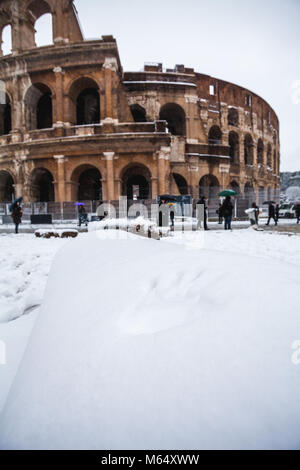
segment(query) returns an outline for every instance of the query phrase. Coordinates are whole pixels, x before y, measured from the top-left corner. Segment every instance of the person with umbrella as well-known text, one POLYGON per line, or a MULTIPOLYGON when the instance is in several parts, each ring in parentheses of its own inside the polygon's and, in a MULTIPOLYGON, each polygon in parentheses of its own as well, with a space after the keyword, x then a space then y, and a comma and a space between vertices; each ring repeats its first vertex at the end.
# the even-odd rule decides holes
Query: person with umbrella
POLYGON ((83 222, 86 226, 88 225, 87 218, 86 209, 85 211, 84 203, 76 203, 74 204, 78 206, 78 209, 79 223, 78 222, 79 228, 83 222))
POLYGON ((21 203, 23 199, 22 197, 14 201, 9 208, 11 212, 11 216, 15 225, 15 233, 18 234, 19 232, 18 233, 19 226, 22 220, 23 210, 22 212, 21 203))
POLYGON ((234 207, 231 201, 231 197, 228 195, 227 195, 220 209, 220 212, 221 214, 224 218, 225 223, 224 224, 224 229, 227 230, 231 230, 231 226, 233 210, 234 207))
POLYGON ((275 210, 274 201, 267 201, 263 204, 268 204, 268 220, 266 224, 268 226, 270 224, 270 220, 273 219, 276 226, 277 224, 277 222, 275 214, 275 210))

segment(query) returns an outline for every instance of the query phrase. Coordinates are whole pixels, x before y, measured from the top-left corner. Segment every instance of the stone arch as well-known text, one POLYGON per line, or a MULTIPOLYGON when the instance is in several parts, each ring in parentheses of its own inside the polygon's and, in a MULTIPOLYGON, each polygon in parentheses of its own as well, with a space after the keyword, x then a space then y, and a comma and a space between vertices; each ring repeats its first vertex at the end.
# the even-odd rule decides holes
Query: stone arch
POLYGON ((231 162, 236 163, 240 162, 239 161, 239 137, 237 133, 232 131, 229 133, 228 144, 229 142, 230 152, 229 151, 231 162))
POLYGON ((262 139, 260 139, 258 140, 257 149, 257 163, 262 165, 264 162, 264 145, 262 139))
POLYGON ((33 170, 30 175, 29 180, 29 198, 31 202, 50 202, 55 200, 54 189, 54 179, 52 173, 47 169, 43 167, 40 167, 33 170))
POLYGON ((84 125, 100 123, 100 96, 98 83, 90 77, 85 76, 77 79, 72 83, 69 89, 70 109, 70 119, 73 124, 80 125, 84 125))
POLYGON ((233 108, 229 108, 228 113, 228 125, 232 125, 233 126, 238 127, 239 123, 239 114, 237 109, 233 108))
POLYGON ((207 174, 202 177, 199 182, 199 197, 204 196, 210 200, 215 199, 216 199, 220 190, 220 185, 219 181, 217 177, 211 174, 207 174))
POLYGON ((245 198, 248 202, 248 206, 250 207, 250 206, 254 201, 255 203, 255 196, 253 184, 249 182, 248 181, 245 185, 244 190, 244 194, 245 198))
POLYGON ((71 176, 72 188, 72 200, 85 201, 98 201, 102 200, 102 175, 100 171, 96 166, 89 164, 81 164, 74 169, 71 176))
POLYGON ((9 171, 5 170, 0 170, 0 202, 3 203, 3 202, 7 203, 12 201, 14 197, 14 179, 12 175, 9 171))
POLYGON ((138 163, 134 163, 127 166, 122 170, 121 175, 122 191, 122 195, 127 197, 129 200, 136 199, 151 199, 151 172, 148 167, 142 164, 138 163))
POLYGON ((38 47, 49 44, 53 44, 53 36, 54 38, 53 29, 53 8, 52 3, 46 0, 32 0, 28 2, 27 10, 30 14, 31 18, 34 19, 33 27, 31 33, 33 37, 31 43, 38 47), (51 37, 50 43, 47 41, 44 45, 44 42, 40 43, 39 36, 40 30, 43 30, 43 34, 49 28, 51 31, 50 35, 51 37), (43 18, 44 21, 40 21, 43 18))
POLYGON ((219 126, 215 125, 214 125, 210 128, 208 136, 208 141, 210 145, 221 145, 222 141, 222 132, 219 126))
POLYGON ((230 182, 230 189, 231 189, 237 192, 237 194, 240 194, 240 187, 238 183, 239 182, 237 182, 234 180, 230 182))
POLYGON ((131 113, 133 118, 135 122, 147 122, 146 112, 145 108, 144 108, 138 104, 134 104, 130 106, 131 113))
POLYGON ((244 161, 246 165, 253 165, 253 148, 254 146, 252 137, 250 134, 246 134, 245 138, 244 139, 244 161))
POLYGON ((12 125, 11 104, 11 100, 8 94, 4 91, 0 90, 0 135, 6 135, 10 133, 11 131, 12 125))
POLYGON ((186 180, 183 176, 178 173, 171 173, 171 175, 176 185, 178 191, 180 195, 187 195, 189 194, 187 181, 186 180))
POLYGON ((274 148, 273 155, 273 168, 275 174, 277 170, 277 158, 276 151, 274 148))
POLYGON ((43 83, 35 83, 29 87, 25 95, 25 108, 26 126, 27 130, 43 129, 48 128, 52 128, 53 124, 53 115, 52 96, 52 92, 49 86, 43 83))
POLYGON ((159 115, 159 119, 167 121, 168 125, 169 132, 173 135, 182 136, 186 135, 186 118, 184 109, 176 103, 167 103, 161 107, 159 115))

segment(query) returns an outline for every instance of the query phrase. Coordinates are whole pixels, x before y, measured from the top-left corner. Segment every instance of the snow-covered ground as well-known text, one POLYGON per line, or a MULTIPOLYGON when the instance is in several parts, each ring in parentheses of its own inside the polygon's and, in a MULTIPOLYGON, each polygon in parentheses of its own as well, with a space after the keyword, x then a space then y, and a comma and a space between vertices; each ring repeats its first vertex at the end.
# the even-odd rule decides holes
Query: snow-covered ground
POLYGON ((81 234, 76 240, 35 239, 30 235, 0 237, 1 251, 0 313, 4 322, 0 326, 0 339, 6 343, 6 365, 0 365, 0 409, 7 394, 34 324, 30 341, 0 420, 0 448, 163 448, 167 449, 228 448, 300 448, 300 367, 295 346, 300 337, 299 299, 300 275, 300 237, 248 230, 177 233, 159 242, 120 232, 110 231, 81 234), (40 303, 51 262, 56 252, 65 244, 54 263, 41 309, 16 318, 29 307, 40 303), (7 301, 7 292, 11 292, 11 301, 7 301))

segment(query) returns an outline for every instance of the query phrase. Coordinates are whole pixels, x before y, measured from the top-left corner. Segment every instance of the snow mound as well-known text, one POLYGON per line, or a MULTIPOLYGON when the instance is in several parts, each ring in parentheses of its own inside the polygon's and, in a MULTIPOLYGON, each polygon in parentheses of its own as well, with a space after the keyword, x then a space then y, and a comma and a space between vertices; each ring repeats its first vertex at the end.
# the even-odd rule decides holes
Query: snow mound
POLYGON ((0 420, 0 448, 7 449, 126 449, 300 448, 300 370, 291 361, 292 351, 291 346, 300 335, 300 322, 298 310, 299 268, 292 264, 242 255, 211 250, 189 250, 179 244, 152 240, 118 231, 102 231, 101 237, 94 231, 65 245, 55 259, 49 277, 43 304, 29 343, 0 420))

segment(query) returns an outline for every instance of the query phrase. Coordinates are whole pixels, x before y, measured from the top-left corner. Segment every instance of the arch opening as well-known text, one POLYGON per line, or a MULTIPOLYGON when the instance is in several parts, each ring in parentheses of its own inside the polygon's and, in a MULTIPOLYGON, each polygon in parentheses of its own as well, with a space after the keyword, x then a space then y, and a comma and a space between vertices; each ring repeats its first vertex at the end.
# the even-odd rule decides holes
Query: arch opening
POLYGON ((268 144, 267 151, 267 164, 270 169, 272 166, 272 149, 270 144, 268 144))
POLYGON ((10 133, 12 128, 11 113, 11 104, 9 96, 4 91, 0 90, 0 135, 6 135, 10 133))
POLYGON ((37 168, 31 173, 30 180, 30 196, 31 202, 51 202, 55 200, 54 191, 54 180, 53 176, 50 171, 44 168, 37 168))
POLYGON ((221 145, 222 143, 222 133, 220 128, 218 128, 220 127, 215 125, 211 127, 209 131, 208 140, 210 145, 221 145))
POLYGON ((14 182, 13 178, 10 173, 4 170, 3 170, 1 171, 0 172, 0 202, 3 203, 7 203, 11 202, 14 198, 14 182))
POLYGON ((80 125, 87 125, 100 123, 100 99, 99 88, 97 84, 93 79, 86 77, 82 77, 75 81, 72 85, 69 92, 71 110, 70 108, 70 120, 73 124, 80 125))
POLYGON ((78 201, 102 201, 102 176, 99 170, 93 166, 89 168, 83 169, 79 176, 78 181, 78 201))
POLYGON ((145 166, 141 165, 135 165, 128 168, 123 172, 122 179, 122 195, 126 196, 130 200, 142 200, 151 198, 151 174, 149 170, 145 166))
POLYGON ((180 195, 188 195, 188 185, 186 179, 181 175, 176 173, 172 173, 172 174, 180 195))
POLYGON ((10 24, 7 24, 2 30, 2 43, 1 47, 3 55, 8 55, 12 53, 12 28, 10 24))
POLYGON ((239 161, 239 138, 238 134, 234 132, 230 132, 229 135, 229 143, 230 149, 229 153, 230 157, 232 163, 238 163, 239 161))
POLYGON ((137 104, 135 104, 130 106, 131 113, 133 118, 135 122, 147 122, 146 114, 146 110, 141 106, 137 104))
POLYGON ((173 135, 180 136, 184 136, 186 133, 186 120, 185 113, 182 107, 175 103, 169 103, 162 106, 158 119, 167 121, 168 127, 169 132, 173 135))
POLYGON ((26 117, 26 124, 27 130, 44 129, 51 128, 53 124, 52 109, 52 96, 51 91, 47 85, 39 83, 31 86, 27 92, 25 97, 26 117))
POLYGON ((264 145, 262 139, 260 139, 258 140, 257 151, 257 163, 259 164, 263 164, 264 162, 264 145))
POLYGON ((253 140, 251 136, 252 135, 247 134, 245 137, 244 142, 244 161, 246 165, 253 165, 253 140))
POLYGON ((239 117, 237 109, 233 108, 230 108, 228 111, 228 125, 232 125, 233 126, 238 127, 239 121, 239 117))
POLYGON ((210 200, 217 199, 218 197, 218 193, 220 189, 220 185, 218 180, 216 176, 209 174, 208 175, 204 175, 200 180, 199 185, 199 197, 204 196, 210 200))
POLYGON ((245 198, 248 202, 249 207, 254 201, 255 203, 255 195, 253 185, 250 183, 246 183, 244 189, 244 194, 245 198))
POLYGON ((235 191, 238 193, 236 194, 240 194, 240 188, 239 184, 235 181, 231 181, 230 184, 230 188, 235 191))
POLYGON ((35 43, 37 47, 47 46, 48 45, 52 45, 53 43, 53 35, 52 14, 50 13, 45 13, 36 21, 35 26, 35 43))

